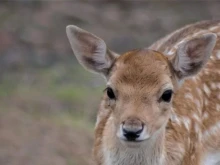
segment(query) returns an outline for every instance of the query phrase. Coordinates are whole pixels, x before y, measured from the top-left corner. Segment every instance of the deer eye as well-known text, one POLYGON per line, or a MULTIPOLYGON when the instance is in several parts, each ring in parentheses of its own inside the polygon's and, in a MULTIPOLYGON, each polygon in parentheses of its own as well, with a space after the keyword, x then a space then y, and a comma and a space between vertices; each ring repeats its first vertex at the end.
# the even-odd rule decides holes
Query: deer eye
POLYGON ((160 99, 161 100, 165 102, 170 102, 170 101, 172 97, 173 91, 171 90, 166 90, 162 95, 160 99))
POLYGON ((106 88, 107 94, 107 96, 111 99, 116 99, 115 96, 114 92, 113 92, 112 88, 108 87, 106 88))

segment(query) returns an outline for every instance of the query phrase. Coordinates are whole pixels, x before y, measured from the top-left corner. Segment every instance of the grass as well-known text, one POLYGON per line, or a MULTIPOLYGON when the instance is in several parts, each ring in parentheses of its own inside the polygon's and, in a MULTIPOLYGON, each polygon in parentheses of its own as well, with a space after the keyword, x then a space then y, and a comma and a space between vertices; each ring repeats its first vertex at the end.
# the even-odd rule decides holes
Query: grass
POLYGON ((58 90, 52 90, 55 92, 53 92, 55 97, 60 100, 64 101, 68 101, 68 102, 72 101, 79 102, 84 100, 90 92, 90 89, 88 88, 82 87, 66 86, 62 86, 57 89, 58 90))
POLYGON ((58 116, 54 116, 50 119, 56 124, 61 125, 70 126, 74 128, 82 129, 90 133, 93 133, 95 125, 82 117, 78 115, 78 116, 66 113, 63 114, 58 116))
MULTIPOLYGON (((53 139, 54 143, 53 146, 59 150, 65 155, 58 158, 65 160, 66 165, 83 165, 90 164, 88 159, 85 159, 85 154, 89 159, 92 141, 91 138, 94 131, 95 120, 102 92, 102 89, 104 89, 103 82, 98 76, 91 74, 78 65, 68 65, 60 64, 50 68, 43 68, 36 70, 26 70, 22 72, 18 72, 2 75, 0 82, 0 112, 1 116, 5 118, 2 124, 7 128, 11 135, 7 139, 14 139, 14 141, 9 142, 19 144, 25 148, 32 144, 31 139, 36 139, 35 143, 40 143, 44 136, 44 133, 36 134, 43 137, 39 140, 35 138, 33 133, 26 132, 26 129, 33 130, 38 129, 40 130, 49 129, 48 138, 53 139), (53 137, 54 135, 59 136, 63 136, 68 139, 62 142, 65 147, 61 146, 58 141, 58 137, 53 137), (80 153, 71 149, 77 146, 80 146, 80 153), (23 130, 19 134, 14 130, 23 130), (16 125, 13 125, 13 121, 17 121, 16 125), (21 123, 29 123, 27 125, 21 123), (24 135, 28 133, 28 137, 24 135), (19 141, 15 139, 21 139, 19 141)), ((50 141, 44 143, 45 150, 51 154, 49 155, 55 155, 55 151, 51 150, 50 141)), ((6 155, 15 151, 9 147, 5 149, 6 155)), ((0 129, 0 134, 7 136, 2 129, 0 129)), ((32 159, 34 156, 30 154, 26 154, 32 159)), ((11 161, 15 159, 20 157, 12 157, 11 161)), ((40 155, 36 160, 41 160, 40 155)), ((0 144, 1 142, 1 135, 0 137, 0 144)))
POLYGON ((12 93, 13 95, 14 86, 9 84, 5 82, 4 83, 0 85, 0 97, 2 98, 10 96, 12 93))
POLYGON ((65 86, 59 86, 59 87, 52 90, 53 91, 52 94, 58 99, 64 101, 68 101, 68 102, 72 101, 77 102, 83 102, 85 105, 86 100, 90 99, 90 97, 98 96, 96 97, 99 98, 100 98, 101 93, 101 89, 99 88, 94 88, 83 86, 77 85, 79 86, 73 85, 67 85, 65 86))

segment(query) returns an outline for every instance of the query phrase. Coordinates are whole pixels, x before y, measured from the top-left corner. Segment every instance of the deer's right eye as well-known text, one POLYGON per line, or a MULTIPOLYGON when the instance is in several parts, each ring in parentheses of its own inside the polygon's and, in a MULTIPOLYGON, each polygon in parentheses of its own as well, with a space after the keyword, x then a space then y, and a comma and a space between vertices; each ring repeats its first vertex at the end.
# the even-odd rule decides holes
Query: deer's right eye
POLYGON ((107 90, 107 94, 110 99, 116 99, 115 96, 114 92, 113 92, 112 88, 108 87, 107 86, 106 92, 107 90))
POLYGON ((166 102, 170 102, 170 101, 172 97, 173 91, 171 90, 167 90, 162 94, 161 99, 161 100, 166 102))

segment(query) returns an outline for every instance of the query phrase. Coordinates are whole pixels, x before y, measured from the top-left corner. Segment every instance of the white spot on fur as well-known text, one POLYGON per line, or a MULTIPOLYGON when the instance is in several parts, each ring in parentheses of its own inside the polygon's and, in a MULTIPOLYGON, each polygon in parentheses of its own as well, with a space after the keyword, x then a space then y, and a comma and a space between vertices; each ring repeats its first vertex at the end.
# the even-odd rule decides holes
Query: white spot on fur
POLYGON ((189 93, 192 89, 190 87, 187 87, 185 88, 189 93))
POLYGON ((213 31, 218 29, 219 27, 220 26, 215 26, 208 29, 211 31, 213 31))
POLYGON ((194 127, 195 131, 197 134, 198 140, 201 141, 202 139, 201 129, 198 123, 195 123, 194 127))
POLYGON ((196 98, 195 102, 198 109, 202 108, 201 107, 200 101, 197 99, 196 98))
POLYGON ((219 111, 220 111, 220 104, 216 104, 216 110, 219 111))
POLYGON ((204 102, 207 107, 208 104, 208 100, 206 99, 205 98, 204 102))
POLYGON ((201 97, 202 93, 202 92, 200 88, 196 88, 196 90, 201 97))
POLYGON ((199 125, 196 123, 195 122, 195 127, 194 128, 196 133, 199 133, 200 131, 199 125))
POLYGON ((187 117, 183 117, 181 118, 183 122, 183 123, 187 130, 190 130, 191 122, 191 120, 187 117))
POLYGON ((197 82, 197 78, 196 77, 192 77, 192 79, 196 84, 197 82))
POLYGON ((168 55, 173 55, 175 53, 175 49, 171 49, 167 54, 168 55))
POLYGON ((203 136, 205 137, 203 138, 208 138, 210 136, 214 134, 217 134, 220 130, 220 122, 217 122, 217 123, 208 129, 209 130, 204 131, 203 136))
POLYGON ((211 92, 207 85, 205 84, 204 83, 203 88, 204 90, 207 95, 210 96, 211 92))
POLYGON ((192 117, 198 121, 200 121, 200 118, 199 117, 195 112, 192 117))
POLYGON ((178 124, 179 126, 180 124, 181 123, 179 119, 176 115, 177 114, 173 114, 172 112, 171 117, 170 119, 172 119, 170 120, 178 124))
POLYGON ((176 46, 178 47, 179 45, 185 42, 185 40, 181 40, 180 42, 175 45, 176 46))
POLYGON ((216 83, 216 88, 220 89, 220 83, 216 83))
POLYGON ((183 96, 187 99, 187 98, 193 100, 193 95, 191 93, 187 93, 183 96))
POLYGON ((206 111, 203 116, 203 119, 207 119, 209 116, 209 115, 206 111))
POLYGON ((166 54, 171 50, 167 47, 164 52, 164 54, 166 54))
POLYGON ((220 52, 219 50, 216 54, 217 59, 220 59, 220 52))
POLYGON ((193 34, 192 36, 193 37, 191 38, 196 37, 200 35, 203 34, 208 30, 200 30, 202 31, 198 31, 198 32, 193 34))
POLYGON ((217 87, 215 83, 211 82, 210 85, 211 85, 211 89, 215 90, 217 87))

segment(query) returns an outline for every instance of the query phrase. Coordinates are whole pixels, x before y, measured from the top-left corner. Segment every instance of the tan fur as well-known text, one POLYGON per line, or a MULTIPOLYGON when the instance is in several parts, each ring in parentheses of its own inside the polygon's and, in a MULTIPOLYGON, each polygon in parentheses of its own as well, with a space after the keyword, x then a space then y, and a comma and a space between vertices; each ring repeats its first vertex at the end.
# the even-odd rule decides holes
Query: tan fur
MULTIPOLYGON (((200 165, 215 165, 209 162, 208 155, 213 155, 213 153, 220 153, 220 50, 220 21, 204 21, 197 23, 188 25, 170 34, 156 42, 147 49, 139 49, 128 52, 119 56, 113 56, 112 62, 105 75, 107 80, 107 85, 113 89, 116 96, 115 100, 109 99, 105 91, 98 114, 95 132, 94 154, 94 158, 97 165, 200 165), (137 119, 143 123, 147 130, 150 138, 141 142, 125 142, 117 136, 120 124, 129 119, 137 119), (189 68, 182 68, 186 73, 182 73, 176 65, 186 65, 183 60, 175 62, 178 53, 184 56, 184 51, 189 54, 195 55, 190 57, 193 62, 189 66, 189 68), (159 99, 165 89, 172 89, 174 93, 171 103, 160 102, 159 99), (212 50, 212 57, 206 56, 198 57, 198 54, 207 53, 205 48, 207 43, 211 43, 207 50, 212 50), (188 43, 189 40, 189 46, 187 47, 182 43, 188 43), (211 32, 215 34, 206 35, 211 32), (187 78, 184 74, 190 75, 187 78), (205 39, 201 40, 202 35, 205 39), (217 42, 215 38, 217 35, 217 42)), ((109 59, 108 53, 104 55, 109 59)), ((178 58, 184 60, 185 57, 178 58)))
MULTIPOLYGON (((203 136, 205 132, 210 130, 212 126, 215 126, 217 122, 220 122, 220 110, 217 111, 216 106, 220 109, 220 59, 217 59, 217 53, 219 53, 220 44, 219 37, 216 46, 213 52, 212 59, 199 75, 191 79, 186 80, 183 85, 179 90, 176 90, 173 100, 173 108, 171 116, 166 126, 164 145, 163 153, 165 158, 164 164, 171 165, 183 164, 184 165, 199 165, 201 164, 206 153, 220 150, 220 128, 214 132, 208 132, 207 136, 203 136), (209 96, 204 90, 204 83, 210 91, 209 96), (208 117, 204 118, 205 113, 208 117), (190 122, 187 124, 183 122, 185 122, 190 122)), ((121 100, 123 109, 126 109, 125 105, 130 107, 133 106, 130 113, 141 118, 146 117, 145 120, 149 119, 149 123, 153 124, 152 128, 157 126, 157 121, 154 120, 150 111, 151 107, 146 107, 146 111, 140 111, 139 106, 144 106, 140 104, 150 102, 152 101, 148 100, 161 84, 166 83, 167 77, 171 77, 175 88, 177 88, 173 79, 172 75, 167 68, 169 67, 166 62, 166 58, 157 52, 146 50, 135 50, 120 56, 115 63, 112 72, 112 78, 110 75, 110 80, 115 81, 116 89, 120 90, 120 93, 124 92, 123 99, 121 100), (133 103, 129 103, 131 99, 133 103)), ((104 161, 104 150, 113 149, 116 147, 112 144, 112 139, 116 138, 115 136, 115 132, 111 132, 109 120, 113 112, 107 107, 103 107, 102 105, 106 106, 108 101, 104 95, 98 116, 101 118, 96 128, 96 134, 94 150, 94 155, 98 164, 103 165, 107 162, 104 161)), ((218 26, 213 32, 220 36, 220 22, 202 22, 194 25, 190 25, 180 31, 175 32, 168 37, 168 39, 162 40, 156 43, 157 44, 162 45, 158 47, 152 44, 151 49, 157 48, 156 50, 166 54, 165 50, 172 49, 179 42, 190 37, 194 34, 204 29, 204 31, 198 35, 205 34, 211 27, 218 26)), ((136 150, 142 150, 140 146, 136 150)), ((120 116, 120 114, 115 114, 115 116, 120 116)), ((175 54, 175 49, 172 53, 175 54)), ((139 164, 145 164, 143 162, 139 164)))

